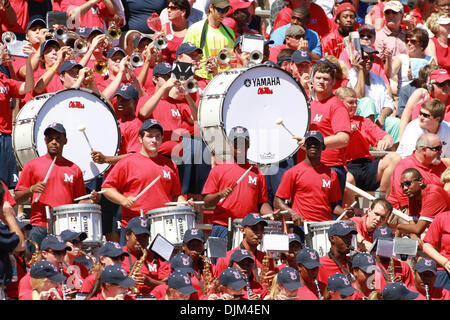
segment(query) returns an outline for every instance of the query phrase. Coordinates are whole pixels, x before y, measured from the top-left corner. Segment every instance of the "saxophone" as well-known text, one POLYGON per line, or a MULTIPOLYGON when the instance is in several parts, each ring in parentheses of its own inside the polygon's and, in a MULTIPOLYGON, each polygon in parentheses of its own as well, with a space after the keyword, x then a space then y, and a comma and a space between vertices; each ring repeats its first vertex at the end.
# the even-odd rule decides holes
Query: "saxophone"
POLYGON ((203 276, 203 294, 206 296, 209 292, 211 288, 212 280, 212 278, 210 268, 210 262, 208 257, 203 255, 199 255, 199 258, 201 258, 203 262, 203 268, 202 272, 203 276))
POLYGON ((262 263, 262 267, 260 275, 260 283, 269 290, 270 290, 270 285, 269 280, 267 276, 267 274, 269 270, 270 256, 267 252, 263 259, 262 263))
POLYGON ((252 300, 251 298, 253 294, 253 292, 250 286, 250 283, 249 278, 246 272, 242 272, 243 279, 246 281, 247 285, 247 296, 248 300, 252 300))
POLYGON ((394 259, 392 258, 391 257, 389 265, 387 269, 388 277, 388 281, 390 282, 394 282, 395 274, 395 272, 394 259))
POLYGON ((92 265, 89 271, 90 275, 91 274, 97 271, 101 271, 98 269, 100 268, 100 264, 97 263, 96 258, 92 255, 82 250, 78 251, 83 255, 87 257, 92 261, 92 265))
POLYGON ((28 239, 27 240, 34 245, 35 249, 35 250, 31 257, 27 262, 30 267, 35 263, 41 260, 42 260, 41 251, 39 250, 39 246, 35 241, 28 239))
POLYGON ((367 300, 380 300, 382 296, 382 293, 378 291, 374 290, 368 295, 367 300))
POLYGON ((314 279, 314 282, 316 286, 318 292, 318 296, 319 300, 324 300, 324 298, 320 290, 320 287, 317 279, 314 279))
MULTIPOLYGON (((147 256, 147 252, 139 243, 138 245, 140 249, 141 249, 142 253, 141 257, 137 260, 136 261, 129 273, 129 277, 133 278, 135 276, 140 272, 142 264, 145 260, 147 256)), ((136 285, 130 289, 132 293, 136 295, 140 293, 140 291, 137 287, 136 285)))
POLYGON ((426 283, 424 286, 426 295, 426 300, 431 300, 430 298, 429 287, 426 283))

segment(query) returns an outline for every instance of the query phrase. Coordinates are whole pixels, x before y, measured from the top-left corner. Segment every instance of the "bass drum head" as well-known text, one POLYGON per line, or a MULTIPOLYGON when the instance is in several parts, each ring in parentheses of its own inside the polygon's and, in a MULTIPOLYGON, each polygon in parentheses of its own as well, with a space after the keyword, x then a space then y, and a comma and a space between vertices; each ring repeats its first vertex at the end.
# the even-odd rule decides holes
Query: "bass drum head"
POLYGON ((299 148, 295 139, 281 126, 277 124, 277 119, 282 119, 286 127, 297 136, 302 137, 309 130, 310 116, 310 107, 303 88, 291 74, 277 67, 259 65, 251 68, 238 76, 229 88, 224 101, 222 113, 225 132, 227 136, 232 128, 236 126, 243 126, 249 130, 250 140, 250 146, 248 152, 248 161, 264 165, 280 162, 296 153, 299 148))
POLYGON ((119 150, 121 137, 118 121, 114 112, 103 98, 86 89, 66 89, 58 92, 46 101, 39 112, 34 129, 34 137, 38 155, 41 156, 47 154, 47 149, 44 138, 44 131, 51 123, 56 122, 62 123, 66 130, 67 139, 67 143, 64 147, 63 156, 80 167, 85 182, 93 180, 94 178, 108 170, 110 164, 97 164, 92 161, 90 153, 91 149, 82 132, 78 130, 80 126, 86 126, 85 132, 94 150, 100 151, 106 155, 117 155, 119 150))

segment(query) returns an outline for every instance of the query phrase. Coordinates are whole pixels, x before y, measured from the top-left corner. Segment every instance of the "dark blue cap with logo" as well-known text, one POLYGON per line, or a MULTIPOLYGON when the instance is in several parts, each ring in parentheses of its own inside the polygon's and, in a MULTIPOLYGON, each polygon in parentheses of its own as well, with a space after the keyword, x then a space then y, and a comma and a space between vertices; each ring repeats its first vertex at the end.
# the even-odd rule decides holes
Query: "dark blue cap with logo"
POLYGON ((125 57, 126 55, 126 54, 124 50, 118 47, 114 47, 110 49, 106 52, 106 58, 108 58, 108 59, 112 57, 118 52, 122 53, 125 57))
POLYGON ((292 61, 297 64, 301 63, 306 62, 311 64, 311 55, 308 51, 300 49, 301 50, 296 50, 296 51, 292 53, 291 58, 292 61))
POLYGON ((74 240, 79 237, 81 242, 87 238, 87 234, 84 232, 76 232, 68 229, 61 232, 60 235, 63 239, 65 241, 70 241, 74 240))
POLYGON ((387 284, 384 288, 382 292, 383 299, 386 300, 398 300, 403 299, 412 300, 418 297, 419 294, 415 292, 411 291, 406 287, 404 283, 400 282, 392 282, 387 284))
POLYGON ((261 222, 266 226, 268 225, 267 221, 264 220, 259 213, 248 213, 243 219, 241 223, 242 228, 243 227, 248 226, 253 226, 261 222))
POLYGON ((105 34, 105 31, 101 28, 95 26, 91 28, 86 28, 85 35, 86 33, 86 38, 90 37, 93 33, 101 34, 105 34))
POLYGON ((373 256, 367 253, 358 253, 353 257, 352 262, 352 266, 353 268, 357 268, 362 270, 366 273, 371 273, 375 271, 376 269, 376 264, 374 259, 373 256))
POLYGON ((98 252, 98 256, 104 256, 114 258, 124 255, 125 256, 129 256, 129 253, 123 250, 119 243, 110 241, 107 242, 106 242, 99 248, 98 252))
POLYGON ((357 234, 357 232, 356 227, 352 224, 348 223, 344 221, 340 221, 333 224, 331 226, 328 231, 328 235, 331 236, 344 236, 350 234, 348 233, 357 234))
POLYGON ((153 76, 161 75, 165 75, 171 72, 172 70, 172 65, 167 62, 160 62, 154 67, 153 72, 153 76))
POLYGON ((346 275, 342 273, 338 273, 331 275, 328 279, 328 290, 331 291, 338 292, 342 295, 347 297, 348 296, 352 295, 357 290, 353 287, 352 286, 350 281, 346 275))
POLYGON ((32 18, 28 20, 30 21, 29 22, 27 26, 26 31, 28 31, 28 30, 36 25, 39 25, 44 28, 47 28, 47 24, 46 23, 43 19, 39 18, 32 18))
POLYGON ((228 286, 235 290, 239 290, 246 286, 247 284, 245 280, 244 280, 242 276, 241 271, 236 268, 232 268, 228 268, 223 270, 219 276, 219 280, 220 284, 224 286, 228 286))
POLYGON ((193 273, 195 272, 193 268, 193 262, 192 258, 187 255, 183 253, 179 253, 172 258, 171 261, 170 267, 174 270, 176 271, 180 271, 184 273, 193 273))
POLYGON ((238 249, 234 251, 230 258, 230 261, 239 262, 245 259, 251 259, 254 263, 254 259, 252 255, 248 250, 244 249, 238 249))
POLYGON ((148 119, 144 121, 140 128, 139 133, 140 134, 144 131, 154 127, 157 127, 161 132, 162 135, 164 131, 164 130, 160 122, 155 119, 148 119))
POLYGON ((40 49, 40 53, 42 57, 46 48, 47 47, 51 45, 55 45, 59 48, 61 47, 57 39, 52 38, 47 40, 46 40, 41 44, 40 49))
POLYGON ((375 229, 375 231, 373 233, 373 240, 375 243, 375 240, 380 239, 389 240, 393 240, 395 236, 394 235, 392 232, 391 228, 387 226, 382 226, 375 229))
POLYGON ((311 248, 304 248, 297 253, 296 260, 297 263, 303 265, 304 267, 308 269, 312 269, 321 266, 319 258, 319 255, 317 251, 311 248))
POLYGON ((245 138, 248 142, 250 138, 249 136, 249 132, 247 128, 240 126, 236 126, 231 129, 228 135, 228 139, 232 141, 239 138, 245 138))
POLYGON ((120 96, 126 99, 136 99, 136 101, 139 97, 139 94, 137 88, 130 84, 122 84, 114 95, 114 97, 119 96, 120 96))
POLYGON ((312 130, 310 131, 308 131, 305 135, 305 142, 309 139, 313 138, 319 141, 323 146, 324 144, 324 139, 323 135, 320 131, 312 130))
POLYGON ((298 272, 299 271, 291 267, 283 267, 278 273, 277 279, 277 283, 282 285, 288 290, 294 290, 304 286, 300 283, 300 277, 298 272))
POLYGON ((62 74, 67 71, 75 67, 83 68, 83 66, 76 61, 74 60, 67 60, 65 61, 64 61, 59 69, 59 74, 62 74))
POLYGON ((431 259, 427 258, 421 258, 416 264, 414 268, 414 270, 420 273, 427 271, 431 271, 432 273, 437 274, 437 266, 435 261, 431 259))
POLYGON ((187 273, 179 271, 176 271, 171 274, 168 278, 167 284, 169 288, 175 289, 179 291, 183 294, 186 295, 191 294, 198 291, 192 286, 192 285, 190 276, 187 273))
POLYGON ((186 243, 190 242, 190 241, 195 239, 205 242, 205 238, 204 234, 202 230, 197 228, 191 228, 186 231, 183 238, 183 242, 186 243))
POLYGON ((297 242, 302 245, 303 245, 303 239, 301 239, 301 237, 296 233, 289 233, 288 236, 289 243, 293 242, 297 242))
POLYGON ((48 235, 42 240, 41 245, 41 250, 46 250, 50 249, 55 250, 67 250, 71 251, 72 250, 70 246, 66 245, 62 237, 53 235, 48 235))
POLYGON ((104 283, 113 284, 118 285, 125 288, 129 288, 135 286, 136 281, 129 277, 127 273, 124 268, 120 265, 116 264, 112 264, 105 267, 100 276, 100 280, 104 283))
POLYGON ((202 54, 203 54, 203 50, 200 48, 199 48, 192 43, 190 42, 184 42, 186 43, 182 43, 177 49, 176 52, 176 56, 183 54, 187 53, 185 54, 191 53, 195 51, 197 51, 202 54))
POLYGON ((139 45, 141 41, 146 40, 150 40, 148 41, 153 42, 153 38, 152 40, 151 36, 145 35, 143 35, 141 36, 135 40, 135 47, 136 49, 139 45))
POLYGON ((48 126, 44 131, 44 135, 47 135, 50 130, 53 130, 63 134, 66 135, 66 131, 64 127, 61 123, 54 122, 49 125, 48 126))
POLYGON ((146 219, 142 217, 133 217, 128 223, 126 229, 130 230, 135 234, 149 234, 150 236, 150 225, 147 219, 146 219))
POLYGON ((57 283, 61 283, 65 281, 66 277, 61 273, 58 270, 54 264, 44 260, 35 263, 31 266, 30 271, 30 277, 33 278, 38 279, 47 278, 57 283))

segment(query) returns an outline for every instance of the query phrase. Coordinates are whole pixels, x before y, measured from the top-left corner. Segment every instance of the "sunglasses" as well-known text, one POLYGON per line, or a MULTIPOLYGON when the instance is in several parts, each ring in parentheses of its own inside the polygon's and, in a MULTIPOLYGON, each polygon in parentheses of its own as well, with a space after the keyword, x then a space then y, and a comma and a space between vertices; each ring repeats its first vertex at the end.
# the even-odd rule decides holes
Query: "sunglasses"
POLYGON ((436 83, 436 84, 439 88, 443 88, 447 86, 450 86, 450 80, 447 80, 447 81, 440 83, 436 83))
POLYGON ((414 179, 410 181, 405 181, 399 185, 403 188, 406 187, 408 187, 406 188, 410 187, 410 186, 414 181, 418 181, 420 179, 415 178, 417 179, 414 179))
POLYGON ((400 12, 396 12, 392 10, 387 10, 383 13, 386 15, 391 14, 397 14, 400 12))
POLYGON ((419 42, 417 40, 413 39, 405 39, 405 43, 407 44, 410 43, 414 45, 415 45, 419 42))
POLYGON ((175 6, 168 6, 167 9, 170 10, 179 10, 179 8, 175 6))
POLYGON ((360 38, 364 38, 371 39, 373 38, 373 35, 371 34, 360 34, 360 38))
POLYGON ((431 116, 431 114, 427 114, 422 112, 421 111, 419 115, 427 119, 429 119, 431 116))
POLYGON ((290 36, 296 39, 297 40, 303 39, 306 37, 304 36, 306 35, 302 34, 300 35, 290 36))
POLYGON ((442 145, 437 146, 433 147, 425 146, 426 148, 436 152, 440 152, 442 149, 442 145))
POLYGON ((227 14, 230 9, 230 7, 222 8, 214 7, 219 13, 223 14, 227 14))

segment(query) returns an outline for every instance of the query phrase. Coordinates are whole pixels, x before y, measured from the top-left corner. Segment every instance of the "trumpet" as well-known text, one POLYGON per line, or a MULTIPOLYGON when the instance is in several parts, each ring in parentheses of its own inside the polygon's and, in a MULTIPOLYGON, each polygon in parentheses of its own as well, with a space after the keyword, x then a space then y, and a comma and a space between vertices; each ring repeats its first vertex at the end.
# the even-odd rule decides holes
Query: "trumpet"
POLYGON ((97 60, 94 64, 94 68, 95 72, 96 72, 104 76, 108 74, 108 69, 107 62, 102 60, 97 60))
POLYGON ((108 28, 107 33, 109 38, 113 40, 116 40, 120 38, 122 33, 121 29, 117 26, 115 21, 111 21, 108 28))
POLYGON ((162 50, 166 48, 168 44, 168 39, 164 35, 160 35, 155 38, 154 43, 155 48, 162 50))
POLYGON ((255 50, 250 53, 250 63, 253 64, 258 64, 262 62, 263 58, 263 53, 258 50, 255 50))
POLYGON ((135 51, 130 57, 130 64, 133 69, 141 66, 144 64, 144 60, 142 56, 139 52, 135 51))
POLYGON ((190 79, 189 79, 185 82, 183 84, 184 87, 188 93, 193 93, 197 92, 198 88, 198 81, 192 78, 190 79))
POLYGON ((217 61, 220 63, 218 64, 227 65, 231 60, 231 52, 227 49, 225 48, 220 50, 217 56, 217 61))
POLYGON ((73 48, 75 54, 77 55, 86 53, 88 50, 89 46, 87 41, 76 33, 72 31, 68 31, 67 36, 68 37, 64 40, 64 44, 69 46, 73 48))
POLYGON ((54 34, 56 38, 64 41, 65 40, 68 38, 68 30, 66 26, 60 25, 59 27, 58 25, 54 32, 54 34))
POLYGON ((7 31, 2 34, 2 42, 6 45, 11 45, 16 42, 17 38, 16 36, 13 32, 7 31))

